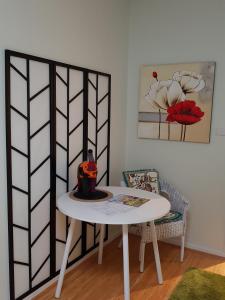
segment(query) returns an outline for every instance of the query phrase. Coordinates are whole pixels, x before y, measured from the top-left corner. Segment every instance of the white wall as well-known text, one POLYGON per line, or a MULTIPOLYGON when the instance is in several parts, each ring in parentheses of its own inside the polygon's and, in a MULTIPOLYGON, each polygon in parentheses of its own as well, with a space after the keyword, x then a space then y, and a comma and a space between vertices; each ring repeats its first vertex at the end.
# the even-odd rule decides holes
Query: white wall
POLYGON ((127 112, 126 153, 126 169, 153 167, 159 170, 160 174, 180 189, 190 201, 191 205, 188 235, 188 242, 194 246, 220 254, 225 254, 225 137, 215 135, 215 128, 225 127, 224 115, 225 109, 225 35, 224 31, 225 25, 225 0, 219 0, 172 0, 168 1, 164 0, 131 0, 129 36, 128 79, 127 112), (138 139, 137 135, 139 70, 140 64, 148 64, 186 62, 194 61, 217 61, 213 110, 211 143, 207 145, 199 144, 138 139))
POLYGON ((225 253, 225 158, 225 137, 215 136, 215 128, 225 127, 224 120, 225 103, 224 99, 225 89, 224 81, 225 75, 225 0, 167 0, 130 0, 130 18, 128 64, 127 115, 125 111, 127 58, 127 28, 129 0, 18 0, 0 0, 0 189, 1 193, 0 206, 0 299, 8 300, 7 214, 6 172, 5 157, 4 52, 6 48, 104 71, 112 74, 112 111, 111 184, 118 184, 126 157, 126 168, 156 167, 162 175, 175 185, 187 196, 191 203, 190 222, 188 233, 188 242, 218 253, 225 253), (208 60, 217 62, 211 141, 210 145, 160 141, 137 139, 137 119, 139 72, 139 66, 143 64, 203 61, 208 60), (124 141, 126 137, 126 149, 124 152, 124 141), (127 132, 124 130, 126 117, 127 132))
POLYGON ((4 71, 4 49, 10 49, 40 56, 107 72, 112 74, 112 115, 111 148, 111 183, 118 184, 124 161, 124 142, 126 82, 127 52, 127 34, 128 14, 127 10, 128 0, 42 0, 37 1, 33 0, 0 0, 0 189, 1 193, 0 202, 0 299, 5 300, 9 299, 8 288, 8 260, 7 237, 7 204, 6 181, 5 138, 4 71))

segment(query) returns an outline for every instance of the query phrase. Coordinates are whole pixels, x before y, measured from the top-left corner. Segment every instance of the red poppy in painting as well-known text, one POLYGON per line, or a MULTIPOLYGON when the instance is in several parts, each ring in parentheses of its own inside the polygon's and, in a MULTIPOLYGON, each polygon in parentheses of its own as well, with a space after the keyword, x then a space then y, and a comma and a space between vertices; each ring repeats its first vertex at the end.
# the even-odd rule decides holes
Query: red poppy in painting
POLYGON ((153 77, 157 79, 158 75, 157 72, 154 71, 152 74, 153 77))
POLYGON ((168 114, 167 119, 168 122, 176 122, 185 125, 190 125, 199 122, 204 115, 204 112, 201 111, 200 107, 196 106, 196 105, 195 101, 191 100, 186 100, 176 103, 175 105, 171 106, 167 109, 168 114))

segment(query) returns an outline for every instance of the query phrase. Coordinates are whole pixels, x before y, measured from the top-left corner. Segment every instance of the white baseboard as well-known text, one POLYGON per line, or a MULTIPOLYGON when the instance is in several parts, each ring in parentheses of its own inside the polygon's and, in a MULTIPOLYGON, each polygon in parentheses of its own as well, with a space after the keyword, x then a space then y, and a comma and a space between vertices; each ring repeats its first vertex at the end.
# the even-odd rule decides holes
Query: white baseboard
MULTIPOLYGON (((225 257, 225 252, 220 250, 210 248, 206 246, 199 245, 197 244, 191 243, 187 241, 185 244, 185 247, 190 249, 206 253, 218 256, 225 257)), ((172 240, 167 240, 164 242, 171 244, 180 246, 180 241, 176 239, 172 240)))
POLYGON ((187 242, 186 245, 186 247, 191 249, 199 251, 210 254, 219 256, 224 257, 225 257, 225 252, 220 250, 213 249, 205 246, 198 245, 191 243, 187 242))
MULTIPOLYGON (((55 282, 58 280, 58 275, 45 284, 30 295, 23 299, 26 300, 32 300, 32 299, 43 291, 50 286, 55 282)), ((98 247, 94 249, 89 253, 66 270, 66 273, 70 272, 72 270, 78 266, 83 262, 93 255, 98 251, 98 247)), ((120 231, 110 236, 109 238, 104 244, 104 246, 108 245, 110 243, 115 239, 121 235, 120 231)))

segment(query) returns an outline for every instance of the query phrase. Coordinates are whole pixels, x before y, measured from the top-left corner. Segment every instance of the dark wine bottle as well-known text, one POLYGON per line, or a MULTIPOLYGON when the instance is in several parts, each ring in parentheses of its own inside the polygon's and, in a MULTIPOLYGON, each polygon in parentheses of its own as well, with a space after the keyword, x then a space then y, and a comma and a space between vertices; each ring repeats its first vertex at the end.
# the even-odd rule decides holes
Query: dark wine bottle
POLYGON ((93 150, 92 149, 88 149, 87 160, 90 162, 94 162, 95 160, 94 161, 93 150))

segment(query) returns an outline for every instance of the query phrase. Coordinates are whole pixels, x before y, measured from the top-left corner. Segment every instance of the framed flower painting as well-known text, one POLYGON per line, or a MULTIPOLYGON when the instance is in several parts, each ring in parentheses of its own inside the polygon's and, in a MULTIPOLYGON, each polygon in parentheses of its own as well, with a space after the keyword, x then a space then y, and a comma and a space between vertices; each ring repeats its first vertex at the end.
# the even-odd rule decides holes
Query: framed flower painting
POLYGON ((199 63, 190 63, 159 65, 151 65, 153 66, 143 65, 141 69, 140 92, 139 105, 138 130, 138 137, 165 140, 181 141, 203 143, 210 143, 211 116, 212 114, 213 90, 214 84, 215 62, 201 62, 199 63))

